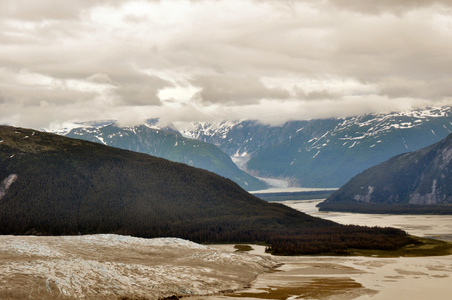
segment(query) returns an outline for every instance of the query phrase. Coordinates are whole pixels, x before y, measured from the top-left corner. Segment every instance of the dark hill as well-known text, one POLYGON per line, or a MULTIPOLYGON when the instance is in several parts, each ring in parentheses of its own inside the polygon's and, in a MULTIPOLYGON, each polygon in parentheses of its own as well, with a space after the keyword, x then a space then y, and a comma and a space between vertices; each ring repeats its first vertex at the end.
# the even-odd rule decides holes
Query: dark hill
POLYGON ((396 156, 378 165, 368 169, 356 176, 334 193, 325 201, 319 205, 321 210, 334 210, 379 213, 452 213, 452 134, 443 140, 431 146, 412 152, 396 156))
POLYGON ((71 130, 66 136, 95 142, 118 148, 139 152, 167 159, 176 162, 181 162, 199 168, 207 170, 232 180, 246 190, 261 190, 267 187, 265 183, 243 171, 238 168, 227 154, 223 152, 215 145, 192 139, 184 138, 180 133, 167 130, 150 128, 144 125, 122 128, 115 125, 109 125, 101 127, 82 127, 71 130))
POLYGON ((127 234, 142 237, 176 236, 199 242, 264 242, 272 244, 274 252, 287 254, 343 251, 348 248, 367 248, 392 249, 411 242, 406 233, 399 230, 339 225, 335 223, 306 215, 283 205, 268 203, 249 194, 231 181, 207 171, 143 154, 110 147, 94 143, 26 129, 0 126, 0 234, 43 234, 47 235, 109 233, 127 234))

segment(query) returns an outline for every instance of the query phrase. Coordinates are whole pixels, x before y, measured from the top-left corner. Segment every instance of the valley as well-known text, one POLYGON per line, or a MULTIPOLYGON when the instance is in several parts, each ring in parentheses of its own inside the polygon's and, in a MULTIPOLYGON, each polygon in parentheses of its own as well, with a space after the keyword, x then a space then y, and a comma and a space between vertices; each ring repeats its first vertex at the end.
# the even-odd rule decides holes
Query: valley
POLYGON ((424 109, 386 113, 370 114, 344 118, 331 118, 296 121, 289 121, 283 124, 271 125, 252 120, 213 122, 200 122, 176 126, 177 130, 187 137, 214 144, 237 161, 242 167, 255 176, 284 179, 294 186, 311 187, 339 187, 357 174, 396 155, 420 149, 437 142, 446 137, 452 130, 452 107, 433 107, 424 109))
POLYGON ((161 125, 158 119, 150 119, 144 125, 120 127, 113 121, 100 121, 74 125, 74 128, 66 128, 53 132, 70 137, 92 141, 124 149, 146 153, 211 171, 234 181, 248 191, 265 188, 265 185, 274 186, 330 187, 337 188, 359 173, 396 155, 420 149, 444 139, 452 130, 452 107, 431 107, 426 109, 386 113, 370 114, 344 118, 333 118, 291 121, 282 124, 270 125, 254 120, 231 120, 215 122, 178 122, 161 125))
POLYGON ((0 221, 0 234, 41 235, 78 235, 112 233, 146 238, 159 237, 178 237, 200 243, 236 243, 253 241, 270 245, 273 254, 293 255, 298 254, 342 253, 349 248, 391 250, 413 243, 413 239, 404 232, 394 228, 374 228, 358 226, 346 226, 310 216, 278 203, 270 203, 249 194, 232 181, 207 171, 141 153, 133 152, 85 141, 23 128, 0 126, 0 176, 1 182, 0 221))
POLYGON ((266 0, 68 0, 2 1, 0 10, 0 300, 34 299, 39 300, 258 300, 367 300, 452 300, 452 7, 452 1, 266 0))
POLYGON ((163 299, 167 297, 200 295, 198 299, 240 298, 245 299, 294 299, 299 296, 314 299, 352 299, 385 295, 397 298, 415 281, 421 290, 433 284, 438 300, 451 291, 448 284, 452 271, 450 245, 420 240, 407 234, 451 240, 451 216, 415 216, 365 215, 319 212, 315 206, 335 189, 288 189, 279 203, 270 203, 257 198, 265 194, 271 197, 274 189, 250 195, 228 180, 208 172, 143 154, 21 128, 2 127, 2 176, 1 197, 3 234, 31 234, 39 236, 22 236, 2 235, 1 259, 0 296, 6 299, 29 297, 40 299, 79 298, 132 299, 136 298, 163 299), (235 254, 235 243, 252 241, 266 243, 266 246, 254 246, 255 252, 235 254), (272 256, 264 251, 265 247, 278 256, 272 256), (49 171, 45 177, 39 176, 44 169, 49 171), (165 236, 179 237, 168 239, 160 239, 165 236), (188 242, 192 239, 205 245, 188 242), (212 243, 231 243, 216 246, 212 243))

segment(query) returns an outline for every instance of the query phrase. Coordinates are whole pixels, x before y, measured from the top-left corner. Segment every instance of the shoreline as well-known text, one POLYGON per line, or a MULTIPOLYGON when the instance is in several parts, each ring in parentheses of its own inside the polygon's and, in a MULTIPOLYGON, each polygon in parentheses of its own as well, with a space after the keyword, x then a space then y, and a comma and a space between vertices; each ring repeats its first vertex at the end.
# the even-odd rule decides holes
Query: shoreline
MULTIPOLYGON (((452 255, 442 256, 395 257, 355 256, 276 256, 265 252, 265 246, 252 244, 252 250, 244 253, 236 252, 235 244, 216 244, 202 245, 175 238, 143 239, 126 236, 104 234, 100 235, 74 236, 0 236, 0 299, 14 299, 19 298, 74 299, 82 297, 93 298, 116 299, 121 297, 155 299, 186 297, 191 300, 238 299, 295 299, 299 297, 314 299, 365 299, 371 297, 376 300, 405 298, 409 299, 444 300, 449 299, 452 289, 450 285, 452 274, 452 255)), ((289 201, 284 204, 309 214, 342 223, 354 223, 360 225, 397 227, 419 237, 438 236, 452 237, 452 219, 442 216, 417 216, 371 215, 319 212, 315 210, 316 201, 289 201)))
MULTIPOLYGON (((445 256, 405 257, 393 257, 389 258, 362 256, 349 256, 345 257, 333 256, 271 256, 276 261, 282 264, 271 271, 267 271, 257 276, 249 288, 214 296, 192 296, 188 298, 192 300, 239 299, 295 299, 301 297, 312 299, 366 299, 370 297, 377 300, 390 299, 429 299, 433 297, 438 300, 449 299, 451 290, 450 281, 452 274, 452 255, 445 256)), ((249 254, 268 256, 264 246, 252 245, 253 249, 249 254)), ((229 251, 234 251, 234 245, 212 245, 222 250, 229 251)))
MULTIPOLYGON (((363 299, 367 297, 382 299, 400 296, 411 282, 416 282, 416 286, 428 290, 434 284, 436 300, 448 299, 445 295, 450 293, 450 278, 452 274, 452 256, 402 257, 342 256, 275 256, 265 252, 265 245, 251 245, 252 250, 244 252, 236 251, 235 244, 218 244, 206 246, 175 238, 145 239, 114 235, 93 235, 89 236, 38 237, 34 236, 0 236, 0 281, 4 283, 0 291, 0 296, 5 299, 13 299, 28 295, 36 298, 57 299, 62 298, 75 299, 84 295, 89 298, 95 296, 88 289, 96 290, 95 295, 107 299, 115 299, 119 297, 143 297, 147 299, 173 299, 180 298, 213 300, 218 299, 292 299, 297 296, 315 299, 363 299), (74 289, 74 283, 79 284, 78 288, 74 289), (109 294, 116 289, 115 294, 109 294)), ((421 297, 412 299, 429 299, 421 297)))
MULTIPOLYGON (((395 299, 438 300, 448 300, 452 291, 450 284, 452 273, 452 255, 439 256, 393 257, 352 256, 300 256, 292 257, 270 256, 274 259, 285 264, 275 270, 278 272, 260 274, 252 284, 251 288, 239 291, 232 294, 210 297, 189 297, 193 300, 208 300, 223 299, 227 300, 242 299, 270 299, 271 287, 273 288, 272 299, 296 299, 297 296, 310 297, 310 299, 355 299, 362 300, 370 298, 377 300, 395 299), (329 284, 336 289, 324 293, 320 292, 329 284), (338 280, 328 280, 334 277, 338 280), (327 280, 321 283, 322 278, 327 280)), ((324 199, 303 201, 286 201, 282 203, 308 214, 344 224, 397 227, 419 237, 444 237, 443 241, 452 242, 452 216, 381 215, 318 212, 316 204, 324 199)), ((253 246, 254 250, 249 253, 259 255, 269 255, 262 246, 253 246)), ((232 251, 233 245, 218 245, 222 249, 232 251)))

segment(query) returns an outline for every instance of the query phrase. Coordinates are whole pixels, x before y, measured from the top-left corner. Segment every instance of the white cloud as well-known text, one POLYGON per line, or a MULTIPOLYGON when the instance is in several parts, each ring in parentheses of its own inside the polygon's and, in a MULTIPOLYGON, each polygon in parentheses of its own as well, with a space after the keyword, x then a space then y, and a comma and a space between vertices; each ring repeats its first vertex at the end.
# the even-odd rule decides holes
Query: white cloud
POLYGON ((274 123, 297 119, 341 116, 430 105, 450 105, 452 85, 449 67, 452 63, 452 7, 449 1, 384 0, 380 1, 334 0, 315 1, 289 0, 284 1, 264 0, 170 0, 150 1, 69 0, 63 5, 57 0, 2 1, 0 10, 0 122, 21 126, 46 127, 50 124, 98 119, 116 119, 128 124, 152 117, 160 117, 167 122, 179 120, 257 118, 274 123))
POLYGON ((448 0, 433 0, 429 1, 409 0, 383 0, 373 1, 351 0, 328 0, 329 3, 336 6, 337 8, 341 8, 347 10, 352 10, 363 13, 368 14, 380 14, 385 13, 402 14, 408 11, 423 9, 431 7, 452 7, 452 3, 448 0))

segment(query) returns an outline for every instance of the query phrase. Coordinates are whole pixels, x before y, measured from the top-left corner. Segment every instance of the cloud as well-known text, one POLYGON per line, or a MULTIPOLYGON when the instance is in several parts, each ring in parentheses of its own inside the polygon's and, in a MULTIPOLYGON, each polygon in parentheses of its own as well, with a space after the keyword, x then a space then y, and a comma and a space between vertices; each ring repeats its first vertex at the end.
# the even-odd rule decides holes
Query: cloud
POLYGON ((236 104, 245 105, 253 103, 257 103, 262 99, 286 99, 290 97, 289 92, 279 88, 268 88, 261 82, 257 76, 226 75, 222 74, 218 74, 214 75, 209 75, 199 76, 190 82, 191 84, 202 89, 195 95, 201 102, 214 103, 220 103, 230 105, 236 104))
POLYGON ((113 75, 111 79, 108 74, 95 74, 87 78, 92 82, 109 85, 110 89, 109 91, 111 96, 116 100, 117 105, 143 106, 146 105, 162 105, 161 101, 158 95, 159 91, 167 87, 173 87, 172 83, 160 78, 156 76, 146 74, 140 71, 132 71, 128 73, 125 70, 124 73, 119 75, 113 75))
POLYGON ((3 68, 0 71, 0 95, 4 103, 13 103, 30 106, 39 106, 43 103, 51 103, 57 105, 63 104, 67 102, 83 102, 91 99, 95 95, 94 90, 85 88, 81 86, 77 86, 77 82, 69 82, 59 81, 44 75, 30 72, 26 69, 18 70, 14 70, 3 68))
POLYGON ((343 76, 351 76, 360 82, 374 85, 381 94, 391 98, 408 97, 419 98, 433 102, 447 96, 450 90, 446 80, 448 72, 447 66, 452 63, 452 52, 451 28, 437 22, 440 15, 433 15, 428 11, 414 11, 401 17, 390 15, 375 17, 357 17, 337 29, 330 37, 335 46, 334 57, 336 74, 343 76))
POLYGON ((4 1, 0 2, 0 10, 5 18, 16 20, 31 21, 63 20, 79 18, 81 12, 96 6, 104 4, 108 4, 112 5, 116 2, 118 3, 124 1, 100 0, 66 0, 63 6, 60 0, 36 0, 32 1, 24 0, 17 0, 13 1, 4 1))
POLYGON ((57 0, 17 1, 0 2, 0 123, 45 127, 56 122, 85 121, 99 118, 121 120, 125 125, 152 117, 161 117, 166 122, 182 120, 256 118, 278 123, 288 119, 337 116, 432 105, 449 105, 451 95, 450 66, 452 62, 452 17, 450 1, 383 0, 379 1, 340 0, 314 1, 290 0, 206 0, 200 1, 178 0, 121 1, 105 0, 67 0, 63 5, 57 0))
POLYGON ((262 100, 258 103, 241 106, 222 106, 221 109, 212 109, 208 114, 210 119, 218 120, 231 119, 230 116, 236 116, 231 120, 251 119, 257 119, 264 123, 275 125, 280 125, 289 120, 305 120, 326 118, 347 117, 371 113, 385 113, 395 111, 404 111, 423 107, 427 104, 423 99, 399 98, 395 101, 389 97, 376 95, 365 95, 363 96, 349 96, 336 99, 322 99, 316 101, 293 99, 285 101, 273 100, 262 100))
POLYGON ((356 11, 367 14, 393 13, 397 14, 404 13, 411 10, 418 9, 422 9, 428 7, 437 6, 452 7, 452 3, 448 0, 435 0, 431 1, 413 0, 383 0, 373 1, 351 0, 329 0, 329 2, 339 8, 356 11))

